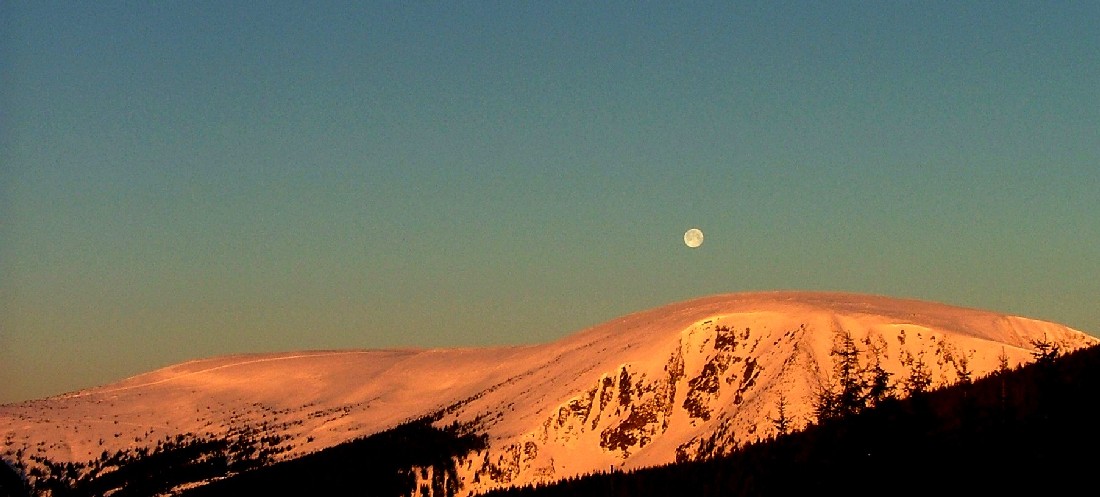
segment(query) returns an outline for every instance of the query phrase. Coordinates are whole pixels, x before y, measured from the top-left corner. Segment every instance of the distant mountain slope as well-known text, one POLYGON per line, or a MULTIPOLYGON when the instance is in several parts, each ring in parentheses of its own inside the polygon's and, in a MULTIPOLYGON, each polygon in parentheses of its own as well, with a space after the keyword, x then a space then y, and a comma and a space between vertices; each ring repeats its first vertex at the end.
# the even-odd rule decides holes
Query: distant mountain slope
MULTIPOLYGON (((504 486, 554 480, 611 468, 628 469, 715 456, 772 433, 769 419, 782 399, 794 427, 810 421, 814 392, 833 381, 831 351, 839 335, 846 332, 858 345, 864 361, 876 361, 897 383, 916 370, 926 373, 933 387, 954 383, 962 374, 984 375, 1005 364, 1013 366, 1031 361, 1034 340, 1047 340, 1069 351, 1100 342, 1093 336, 1053 323, 929 302, 840 293, 770 292, 718 295, 676 303, 618 318, 554 342, 537 346, 472 349, 322 351, 232 356, 193 361, 144 374, 110 385, 41 400, 0 406, 0 434, 3 438, 3 457, 30 471, 44 462, 91 461, 119 451, 147 450, 182 436, 206 439, 230 439, 257 446, 265 462, 293 457, 392 428, 409 420, 437 414, 440 426, 456 424, 486 437, 488 446, 458 460, 449 485, 463 494, 504 486)), ((231 457, 254 457, 246 451, 231 457)))

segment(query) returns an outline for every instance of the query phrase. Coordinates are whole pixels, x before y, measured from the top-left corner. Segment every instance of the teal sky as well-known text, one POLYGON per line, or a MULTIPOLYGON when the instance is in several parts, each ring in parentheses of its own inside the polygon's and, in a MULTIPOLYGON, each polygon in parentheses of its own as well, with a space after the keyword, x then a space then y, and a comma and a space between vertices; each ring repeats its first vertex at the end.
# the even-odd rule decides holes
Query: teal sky
POLYGON ((545 342, 628 313, 707 294, 761 290, 840 290, 925 299, 1056 321, 1096 335, 1100 329, 1100 8, 1097 2, 340 2, 4 2, 0 11, 0 403, 39 397, 113 381, 172 363, 220 354, 308 349, 491 345, 545 342), (680 237, 691 226, 705 231, 703 247, 686 249, 680 237))

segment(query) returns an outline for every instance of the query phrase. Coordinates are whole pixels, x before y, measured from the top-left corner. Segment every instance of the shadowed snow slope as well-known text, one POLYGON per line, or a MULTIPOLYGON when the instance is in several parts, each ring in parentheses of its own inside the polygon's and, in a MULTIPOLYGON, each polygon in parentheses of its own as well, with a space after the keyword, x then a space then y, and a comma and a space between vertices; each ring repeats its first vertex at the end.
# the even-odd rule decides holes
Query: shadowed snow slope
POLYGON ((488 448, 456 461, 462 494, 498 486, 544 481, 608 469, 640 467, 717 455, 739 444, 772 435, 779 403, 795 428, 811 422, 814 393, 832 382, 834 341, 845 331, 856 341, 863 365, 877 362, 890 374, 899 396, 913 372, 923 373, 935 387, 949 384, 968 374, 979 377, 1005 365, 1011 367, 1033 360, 1036 340, 1058 345, 1063 352, 1098 343, 1097 338, 1058 324, 935 303, 867 295, 793 292, 712 295, 625 316, 551 343, 533 346, 467 349, 319 351, 229 356, 188 362, 136 376, 117 383, 50 398, 0 406, 3 458, 31 468, 36 455, 55 461, 88 461, 105 452, 146 447, 179 434, 218 437, 251 430, 282 436, 283 457, 292 457, 383 430, 432 413, 440 426, 457 422, 488 436, 488 448))

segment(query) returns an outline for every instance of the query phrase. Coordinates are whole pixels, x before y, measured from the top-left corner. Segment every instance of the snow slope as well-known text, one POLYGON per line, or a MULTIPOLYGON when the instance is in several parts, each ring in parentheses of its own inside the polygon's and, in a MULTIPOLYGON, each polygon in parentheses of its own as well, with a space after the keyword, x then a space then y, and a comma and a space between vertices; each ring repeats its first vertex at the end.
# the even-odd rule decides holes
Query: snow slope
POLYGON ((489 436, 489 448, 457 461, 464 494, 497 486, 550 480, 612 468, 633 468, 714 455, 741 443, 774 434, 772 419, 781 398, 796 427, 810 421, 814 390, 830 381, 833 361, 829 353, 840 330, 852 334, 868 361, 875 356, 898 383, 916 367, 927 371, 935 387, 952 383, 967 371, 979 378, 1006 362, 1010 367, 1033 360, 1034 340, 1052 341, 1066 351, 1099 343, 1096 337, 1053 323, 942 304, 869 295, 798 292, 765 292, 708 296, 624 316, 551 343, 520 347, 462 349, 317 351, 229 356, 186 362, 108 385, 49 398, 0 406, 0 451, 5 459, 32 466, 32 454, 58 461, 87 461, 104 452, 146 446, 181 433, 223 436, 249 429, 285 436, 286 458, 373 433, 430 413, 442 412, 441 425, 457 421, 489 436))

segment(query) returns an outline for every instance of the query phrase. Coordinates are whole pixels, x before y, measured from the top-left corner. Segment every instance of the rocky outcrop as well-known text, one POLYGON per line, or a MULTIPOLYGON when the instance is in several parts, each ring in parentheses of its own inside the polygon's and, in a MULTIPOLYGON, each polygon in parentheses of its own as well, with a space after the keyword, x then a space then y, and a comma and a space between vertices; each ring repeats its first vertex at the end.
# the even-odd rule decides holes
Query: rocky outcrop
MULTIPOLYGON (((797 429, 812 421, 813 394, 831 383, 831 351, 826 347, 842 329, 822 329, 820 323, 803 323, 783 329, 759 329, 737 324, 735 317, 715 317, 685 328, 676 344, 667 349, 660 370, 642 363, 625 363, 612 370, 601 372, 589 385, 561 403, 523 443, 511 443, 488 449, 480 465, 469 479, 478 490, 500 485, 549 481, 571 474, 552 458, 539 458, 540 449, 550 454, 577 449, 578 444, 595 443, 610 467, 629 467, 632 460, 666 436, 676 441, 664 462, 706 459, 728 453, 739 445, 774 435, 775 408, 782 397, 792 429, 797 429)), ((992 372, 991 347, 978 348, 966 339, 920 327, 856 330, 853 334, 861 363, 868 370, 879 368, 888 374, 892 395, 905 395, 905 382, 916 375, 927 377, 930 389, 992 372)), ((1027 360, 1018 349, 1012 356, 1013 366, 1027 360)), ((592 453, 592 446, 580 452, 592 453)))

